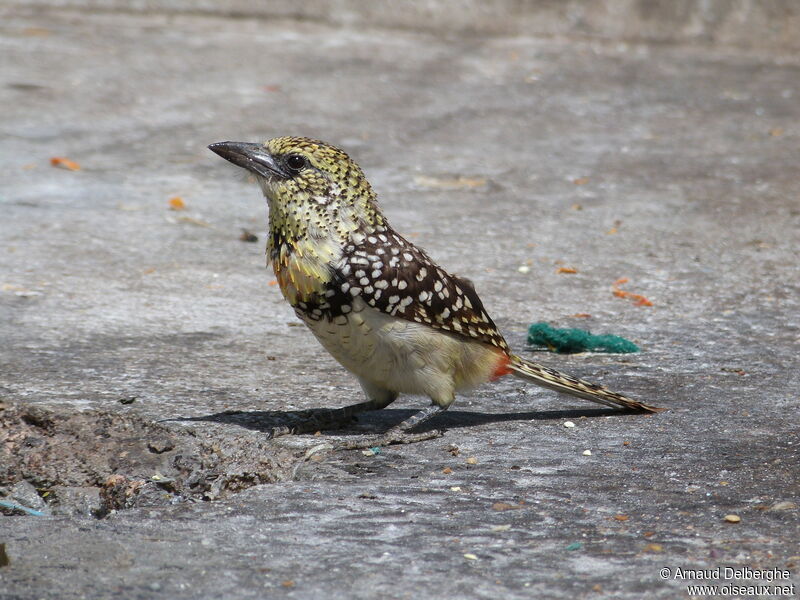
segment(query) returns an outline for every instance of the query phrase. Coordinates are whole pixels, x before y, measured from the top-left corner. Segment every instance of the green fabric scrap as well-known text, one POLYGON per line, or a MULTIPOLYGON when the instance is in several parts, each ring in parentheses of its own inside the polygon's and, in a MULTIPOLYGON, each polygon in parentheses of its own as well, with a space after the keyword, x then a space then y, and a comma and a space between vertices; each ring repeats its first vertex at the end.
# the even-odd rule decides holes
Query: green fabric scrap
POLYGON ((634 353, 639 351, 638 345, 622 337, 608 334, 604 335, 595 335, 585 330, 570 328, 561 329, 555 328, 544 322, 529 325, 528 336, 528 344, 535 346, 546 347, 551 351, 561 353, 574 353, 590 351, 613 353, 634 353))

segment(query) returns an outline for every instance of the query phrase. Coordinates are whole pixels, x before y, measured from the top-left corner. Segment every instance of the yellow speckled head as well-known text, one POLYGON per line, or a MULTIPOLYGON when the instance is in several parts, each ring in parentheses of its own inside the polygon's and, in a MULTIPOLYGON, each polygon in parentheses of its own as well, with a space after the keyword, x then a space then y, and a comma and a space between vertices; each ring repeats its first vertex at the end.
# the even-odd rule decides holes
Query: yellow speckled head
POLYGON ((305 231, 307 224, 318 225, 343 219, 342 210, 349 215, 345 220, 368 226, 381 226, 383 221, 375 202, 375 195, 361 168, 342 150, 318 140, 300 137, 280 137, 269 140, 263 144, 232 142, 222 142, 208 146, 213 152, 255 174, 269 203, 271 226, 288 227, 287 233, 297 235, 305 231))
POLYGON ((275 161, 283 171, 283 176, 279 175, 267 178, 265 190, 280 196, 306 193, 312 198, 317 196, 332 197, 344 196, 343 200, 352 200, 356 197, 367 197, 374 200, 374 194, 361 169, 344 151, 320 141, 307 138, 291 137, 280 137, 267 141, 264 145, 275 161))
POLYGON ((252 172, 257 176, 265 194, 272 203, 315 201, 321 205, 339 200, 344 203, 352 203, 361 200, 374 201, 374 193, 359 166, 342 150, 320 141, 301 137, 282 137, 269 140, 263 144, 232 142, 213 143, 209 148, 227 160, 252 172))

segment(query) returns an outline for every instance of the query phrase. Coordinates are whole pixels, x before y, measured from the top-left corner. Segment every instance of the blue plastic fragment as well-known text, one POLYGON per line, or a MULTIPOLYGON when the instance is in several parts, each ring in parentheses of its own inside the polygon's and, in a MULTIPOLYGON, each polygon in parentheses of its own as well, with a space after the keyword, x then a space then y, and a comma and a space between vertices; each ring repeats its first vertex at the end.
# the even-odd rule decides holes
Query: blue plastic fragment
POLYGON ((0 500, 0 506, 10 509, 19 510, 28 514, 35 516, 46 516, 45 513, 14 503, 0 500))
POLYGON ((566 551, 571 551, 578 550, 582 548, 582 543, 580 542, 574 542, 566 547, 566 551))

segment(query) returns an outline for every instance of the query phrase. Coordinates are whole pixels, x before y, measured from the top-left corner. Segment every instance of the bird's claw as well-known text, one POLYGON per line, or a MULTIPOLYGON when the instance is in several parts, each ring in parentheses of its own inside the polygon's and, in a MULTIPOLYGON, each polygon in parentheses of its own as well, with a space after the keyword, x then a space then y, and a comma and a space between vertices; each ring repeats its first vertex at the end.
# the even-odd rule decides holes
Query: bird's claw
POLYGON ((291 435, 295 433, 294 428, 286 426, 276 426, 266 431, 266 436, 269 440, 288 435, 291 435))
POLYGON ((390 430, 383 435, 369 436, 360 436, 354 439, 342 442, 336 446, 341 449, 361 449, 377 447, 383 447, 395 444, 409 444, 436 438, 444 435, 441 430, 435 429, 418 433, 410 433, 399 430, 390 430))
POLYGON ((272 439, 283 436, 317 432, 318 431, 340 429, 347 426, 356 418, 351 416, 345 419, 331 418, 330 411, 310 410, 300 412, 284 416, 289 424, 276 426, 266 431, 267 439, 272 439))

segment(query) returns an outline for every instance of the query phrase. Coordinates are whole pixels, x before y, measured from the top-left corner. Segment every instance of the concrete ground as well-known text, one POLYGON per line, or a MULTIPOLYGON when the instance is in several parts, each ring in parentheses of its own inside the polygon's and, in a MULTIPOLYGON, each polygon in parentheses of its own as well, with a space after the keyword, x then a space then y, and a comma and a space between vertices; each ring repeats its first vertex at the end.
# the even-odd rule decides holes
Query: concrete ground
MULTIPOLYGON (((800 562, 800 401, 797 362, 800 333, 800 56, 780 52, 705 45, 649 45, 571 38, 418 33, 377 27, 351 28, 285 20, 81 11, 7 5, 0 10, 0 439, 0 500, 37 510, 39 517, 9 508, 0 519, 0 599, 77 598, 689 598, 680 569, 778 569, 772 595, 798 593, 800 562), (332 450, 330 443, 397 423, 426 401, 409 397, 341 432, 266 441, 264 431, 290 411, 342 405, 360 399, 359 387, 296 321, 264 266, 265 201, 244 174, 205 149, 222 140, 256 141, 283 134, 310 135, 341 145, 363 165, 391 222, 451 271, 470 277, 511 345, 525 355, 669 409, 655 416, 618 414, 507 378, 465 396, 430 426, 446 428, 444 437, 375 454, 332 450), (526 347, 526 327, 536 320, 626 336, 643 348, 634 355, 554 355, 526 347), (612 284, 624 276, 621 288, 650 298, 651 308, 612 294, 612 284), (55 156, 79 162, 79 171, 50 166, 55 156), (259 236, 256 244, 240 239, 243 228, 259 236), (182 198, 184 210, 169 210, 173 197, 182 198)), ((711 584, 766 583, 727 578, 723 570, 711 584)))

